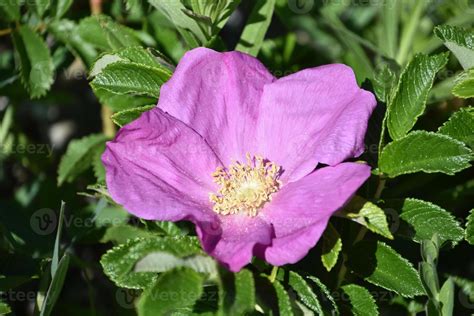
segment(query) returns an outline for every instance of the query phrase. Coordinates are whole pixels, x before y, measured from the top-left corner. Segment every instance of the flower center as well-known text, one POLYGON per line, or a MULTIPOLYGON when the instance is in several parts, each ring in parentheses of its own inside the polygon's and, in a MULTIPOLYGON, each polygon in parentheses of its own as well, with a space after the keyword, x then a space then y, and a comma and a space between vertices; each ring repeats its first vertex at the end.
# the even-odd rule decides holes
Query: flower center
POLYGON ((213 210, 217 213, 224 215, 243 213, 249 216, 256 216, 265 203, 271 200, 271 195, 279 190, 281 182, 278 178, 280 174, 281 167, 270 161, 265 161, 261 156, 253 156, 246 154, 247 163, 234 162, 226 169, 219 166, 212 175, 216 184, 220 185, 220 189, 215 193, 210 193, 210 199, 214 204, 213 210))

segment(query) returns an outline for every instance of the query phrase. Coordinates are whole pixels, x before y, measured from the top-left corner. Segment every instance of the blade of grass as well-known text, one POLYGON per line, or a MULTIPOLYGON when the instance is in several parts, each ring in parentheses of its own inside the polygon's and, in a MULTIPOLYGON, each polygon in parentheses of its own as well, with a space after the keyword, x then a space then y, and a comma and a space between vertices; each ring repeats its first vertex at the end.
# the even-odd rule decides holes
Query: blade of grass
POLYGON ((399 10, 399 0, 385 0, 382 4, 380 15, 382 24, 382 35, 380 38, 380 43, 379 47, 385 48, 385 54, 389 57, 393 59, 395 58, 397 47, 398 42, 399 10))
POLYGON ((424 12, 429 2, 427 1, 415 1, 415 5, 412 11, 412 13, 406 25, 404 25, 402 33, 400 42, 400 46, 396 58, 398 64, 402 65, 406 62, 408 58, 410 53, 410 49, 413 43, 415 35, 424 12))
POLYGON ((236 47, 236 50, 247 53, 254 56, 257 56, 261 48, 267 31, 272 19, 276 0, 271 0, 267 1, 263 0, 258 0, 256 3, 250 16, 248 22, 243 31, 239 42, 236 47))
POLYGON ((65 202, 61 200, 61 205, 58 224, 57 228, 57 232, 55 242, 51 266, 51 276, 53 279, 57 271, 59 262, 59 252, 61 235, 64 215, 65 206, 65 202))

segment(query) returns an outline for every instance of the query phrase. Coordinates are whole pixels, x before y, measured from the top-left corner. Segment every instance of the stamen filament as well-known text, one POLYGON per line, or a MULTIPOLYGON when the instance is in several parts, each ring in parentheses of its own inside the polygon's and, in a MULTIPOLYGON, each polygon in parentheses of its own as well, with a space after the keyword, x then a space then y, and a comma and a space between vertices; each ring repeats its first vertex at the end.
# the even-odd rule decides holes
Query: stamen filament
POLYGON ((281 185, 279 178, 281 167, 270 161, 266 161, 260 156, 252 156, 247 153, 246 157, 247 163, 234 162, 226 169, 219 166, 212 175, 216 184, 220 185, 220 189, 215 193, 210 193, 210 199, 214 204, 213 210, 218 213, 224 215, 243 213, 249 216, 256 216, 265 203, 271 200, 272 194, 278 191, 281 185))

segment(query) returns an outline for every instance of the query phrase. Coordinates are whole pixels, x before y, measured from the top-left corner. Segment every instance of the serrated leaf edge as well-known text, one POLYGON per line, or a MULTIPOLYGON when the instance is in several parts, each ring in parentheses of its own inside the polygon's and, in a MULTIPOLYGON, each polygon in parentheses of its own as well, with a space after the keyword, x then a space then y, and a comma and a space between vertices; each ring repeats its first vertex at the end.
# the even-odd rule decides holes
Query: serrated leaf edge
MULTIPOLYGON (((384 147, 382 151, 381 157, 383 156, 388 147, 392 146, 397 143, 409 137, 416 135, 422 134, 441 137, 451 141, 464 148, 468 153, 460 156, 470 159, 468 161, 472 160, 473 156, 472 152, 464 143, 449 136, 442 134, 420 130, 416 130, 411 132, 400 138, 391 142, 384 147)), ((417 168, 415 169, 411 169, 406 172, 390 175, 391 178, 397 176, 406 174, 410 174, 419 172, 432 173, 437 173, 439 172, 450 175, 454 175, 455 173, 461 171, 451 172, 446 172, 438 170, 427 170, 423 168, 417 168)))

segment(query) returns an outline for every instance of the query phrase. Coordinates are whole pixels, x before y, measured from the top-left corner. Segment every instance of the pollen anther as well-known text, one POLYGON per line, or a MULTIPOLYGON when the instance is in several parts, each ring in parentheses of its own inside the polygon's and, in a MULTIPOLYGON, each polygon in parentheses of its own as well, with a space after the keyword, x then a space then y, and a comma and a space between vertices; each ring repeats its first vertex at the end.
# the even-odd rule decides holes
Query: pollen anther
POLYGON ((265 161, 261 156, 253 156, 246 154, 247 163, 235 162, 231 164, 226 168, 218 167, 212 175, 214 182, 220 186, 219 190, 215 193, 210 193, 210 199, 214 204, 213 210, 217 213, 224 215, 242 213, 251 216, 256 216, 265 203, 271 200, 272 194, 278 191, 282 183, 278 179, 281 172, 281 167, 274 163, 269 161, 265 161))

